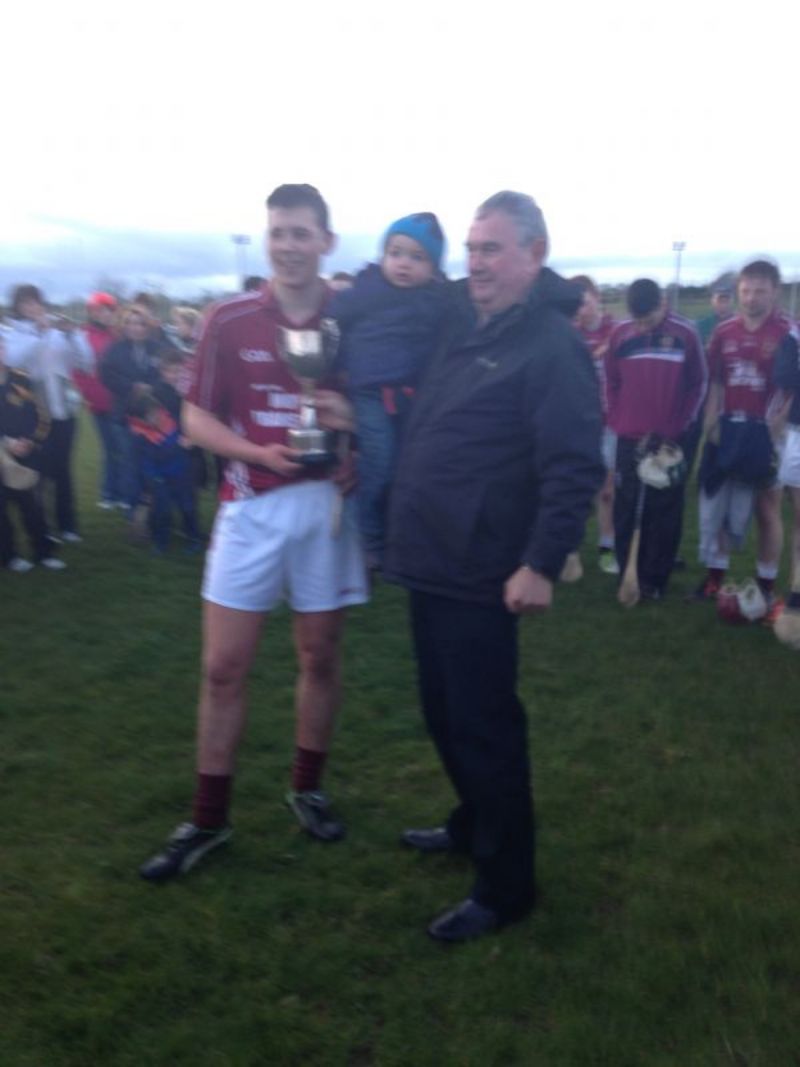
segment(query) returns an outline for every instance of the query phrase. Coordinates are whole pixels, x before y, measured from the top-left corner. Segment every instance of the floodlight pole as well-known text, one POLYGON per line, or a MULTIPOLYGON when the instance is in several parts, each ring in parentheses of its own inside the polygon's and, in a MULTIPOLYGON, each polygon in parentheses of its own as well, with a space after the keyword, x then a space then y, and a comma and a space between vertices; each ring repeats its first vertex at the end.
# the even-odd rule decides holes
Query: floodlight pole
POLYGON ((673 306, 675 311, 678 311, 680 292, 680 286, 681 264, 682 254, 686 246, 686 241, 674 241, 672 244, 672 249, 676 254, 676 265, 674 302, 673 306))
POLYGON ((245 234, 232 234, 231 239, 236 251, 237 267, 240 279, 240 288, 244 288, 244 283, 246 276, 246 248, 251 242, 250 236, 245 234))

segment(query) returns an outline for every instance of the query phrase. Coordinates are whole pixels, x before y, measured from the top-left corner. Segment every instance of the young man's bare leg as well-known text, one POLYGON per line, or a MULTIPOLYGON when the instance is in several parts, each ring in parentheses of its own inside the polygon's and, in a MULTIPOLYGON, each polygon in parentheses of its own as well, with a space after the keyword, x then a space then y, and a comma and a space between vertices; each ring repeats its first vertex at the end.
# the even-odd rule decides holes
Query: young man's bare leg
POLYGON ((775 583, 778 574, 783 544, 783 528, 781 512, 782 494, 782 487, 774 486, 757 493, 755 507, 757 527, 757 562, 756 566, 758 583, 768 600, 773 597, 775 583))
POLYGON ((198 710, 197 773, 211 775, 233 775, 239 742, 245 726, 247 713, 246 684, 266 617, 265 613, 236 610, 205 601, 203 613, 203 643, 202 672, 198 710))
POLYGON ((237 751, 246 721, 246 683, 265 618, 265 613, 234 610, 207 602, 204 606, 202 675, 198 713, 197 757, 197 781, 191 822, 183 823, 175 830, 163 849, 140 867, 140 875, 148 881, 162 882, 187 871, 208 852, 225 843, 231 835, 228 814, 237 751))
POLYGON ((205 602, 203 612, 203 649, 197 732, 197 782, 193 806, 192 823, 206 831, 227 825, 237 752, 247 718, 247 681, 264 623, 266 613, 243 611, 205 602))
POLYGON ((341 643, 345 614, 343 610, 326 612, 295 613, 293 626, 298 668, 296 691, 296 746, 292 777, 292 790, 287 797, 287 801, 304 828, 314 836, 324 840, 335 840, 344 835, 344 827, 334 817, 319 789, 341 699, 341 643))
POLYGON ((341 696, 341 641, 345 618, 344 610, 310 613, 295 613, 293 626, 295 647, 299 669, 296 691, 296 741, 300 746, 326 752, 331 741, 341 696))

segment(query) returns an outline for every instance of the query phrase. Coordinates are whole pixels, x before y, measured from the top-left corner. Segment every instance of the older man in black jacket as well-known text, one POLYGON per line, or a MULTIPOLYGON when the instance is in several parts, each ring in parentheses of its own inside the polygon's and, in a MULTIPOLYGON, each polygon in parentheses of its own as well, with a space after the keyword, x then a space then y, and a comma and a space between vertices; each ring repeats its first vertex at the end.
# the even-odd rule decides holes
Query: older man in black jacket
POLYGON ((399 463, 391 500, 386 575, 411 590, 411 616, 422 705, 428 728, 460 802, 442 828, 405 831, 404 842, 424 852, 459 851, 472 855, 477 877, 469 897, 431 923, 429 934, 439 941, 463 941, 525 916, 535 904, 534 829, 525 711, 516 693, 518 616, 550 607, 553 587, 568 553, 580 545, 585 521, 604 474, 600 452, 601 416, 597 382, 589 354, 569 321, 581 299, 577 290, 544 266, 548 238, 540 209, 528 195, 502 191, 480 206, 468 236, 469 280, 456 288, 450 332, 420 385, 399 463))

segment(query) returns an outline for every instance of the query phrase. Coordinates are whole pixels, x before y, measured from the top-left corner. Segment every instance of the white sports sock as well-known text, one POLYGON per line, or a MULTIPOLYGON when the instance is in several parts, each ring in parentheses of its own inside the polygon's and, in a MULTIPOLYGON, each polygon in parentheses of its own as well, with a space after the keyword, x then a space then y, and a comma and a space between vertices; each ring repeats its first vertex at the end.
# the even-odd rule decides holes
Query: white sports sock
POLYGON ((765 563, 761 561, 757 561, 756 566, 756 572, 758 577, 767 580, 773 580, 777 578, 779 568, 779 564, 765 563))
POLYGON ((730 555, 710 551, 704 561, 706 566, 710 569, 728 570, 730 563, 730 555))

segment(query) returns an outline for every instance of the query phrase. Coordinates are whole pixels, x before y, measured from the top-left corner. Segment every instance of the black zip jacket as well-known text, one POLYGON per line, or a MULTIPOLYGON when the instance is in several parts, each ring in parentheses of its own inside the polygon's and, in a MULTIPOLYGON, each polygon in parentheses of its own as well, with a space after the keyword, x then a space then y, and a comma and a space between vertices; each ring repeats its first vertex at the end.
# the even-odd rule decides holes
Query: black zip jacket
POLYGON ((50 420, 39 398, 28 375, 20 370, 6 368, 5 373, 5 380, 0 383, 0 437, 19 438, 31 440, 38 447, 26 457, 17 461, 24 465, 35 466, 40 447, 48 436, 50 429, 50 420))
POLYGON ((157 343, 149 339, 142 342, 141 347, 142 359, 140 363, 134 356, 135 346, 129 339, 121 339, 109 348, 100 364, 100 378, 113 397, 113 415, 116 420, 124 422, 128 413, 134 386, 140 383, 154 385, 158 379, 157 343))
POLYGON ((800 427, 800 351, 796 334, 793 330, 784 337, 776 354, 773 375, 774 384, 793 396, 788 416, 789 424, 800 427))
POLYGON ((496 606, 502 602, 504 581, 523 563, 555 581, 568 554, 582 541, 585 521, 605 474, 600 449, 602 420, 598 383, 590 355, 570 321, 581 299, 573 286, 547 268, 542 270, 526 302, 512 307, 479 327, 464 281, 455 285, 449 335, 430 364, 415 397, 391 495, 385 574, 388 579, 425 592, 496 606))

